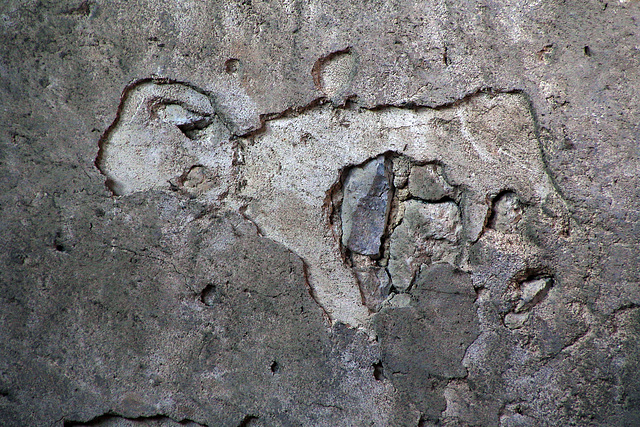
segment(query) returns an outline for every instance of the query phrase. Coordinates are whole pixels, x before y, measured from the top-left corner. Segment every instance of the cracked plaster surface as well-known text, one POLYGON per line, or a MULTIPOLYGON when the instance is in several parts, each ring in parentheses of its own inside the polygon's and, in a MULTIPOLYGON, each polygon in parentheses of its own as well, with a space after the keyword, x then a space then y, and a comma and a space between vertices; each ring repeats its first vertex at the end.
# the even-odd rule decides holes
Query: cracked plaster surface
MULTIPOLYGON (((377 5, 375 12, 343 3, 183 2, 62 1, 8 2, 0 7, 3 59, 0 69, 3 126, 0 130, 1 279, 0 418, 8 425, 51 425, 114 418, 141 421, 193 420, 206 425, 278 425, 287 416, 293 424, 368 425, 634 425, 638 423, 638 220, 635 87, 638 81, 634 34, 636 2, 481 5, 453 2, 377 5), (440 324, 455 344, 457 331, 447 319, 423 320, 421 294, 420 282, 405 289, 389 283, 385 265, 395 230, 408 224, 406 205, 444 201, 458 205, 459 216, 449 216, 462 230, 445 259, 466 275, 464 316, 474 310, 479 336, 450 365, 457 370, 448 380, 409 357, 415 346, 391 345, 378 329, 378 343, 344 327, 342 320, 369 330, 383 312, 392 321, 413 312, 425 328, 440 324), (339 186, 347 174, 381 155, 394 159, 394 195, 379 259, 352 254, 340 247, 339 186), (107 134, 117 151, 97 159, 100 168, 111 169, 116 199, 102 189, 104 180, 92 166, 98 134, 111 123, 125 82, 133 82, 125 92, 138 113, 125 113, 126 99, 107 134), (366 310, 356 288, 367 280, 378 281, 392 294, 375 315, 366 310), (333 232, 302 260, 272 240, 294 247, 321 236, 328 223, 333 232), (329 344, 320 310, 307 293, 307 283, 333 316, 329 344), (347 281, 321 276, 324 263, 342 262, 347 281), (418 374, 408 380, 394 366, 400 361, 418 374), (300 229, 297 236, 280 229, 287 220, 300 229), (410 177, 402 162, 426 168, 410 177), (126 151, 126 134, 142 135, 126 151), (312 148, 304 154, 293 142, 298 138, 312 148), (407 155, 402 142, 423 147, 407 155), (318 158, 311 169, 295 163, 318 158), (492 173, 502 185, 485 185, 492 173), (340 295, 354 296, 340 307, 340 295), (305 187, 307 177, 320 188, 305 187), (453 168, 463 179, 450 179, 453 168), (227 211, 243 213, 230 220, 227 211)), ((431 286, 426 262, 416 271, 427 278, 426 289, 446 305, 455 297, 431 286)), ((421 341, 425 336, 409 327, 400 334, 421 341)), ((446 343, 435 333, 429 351, 446 343)))

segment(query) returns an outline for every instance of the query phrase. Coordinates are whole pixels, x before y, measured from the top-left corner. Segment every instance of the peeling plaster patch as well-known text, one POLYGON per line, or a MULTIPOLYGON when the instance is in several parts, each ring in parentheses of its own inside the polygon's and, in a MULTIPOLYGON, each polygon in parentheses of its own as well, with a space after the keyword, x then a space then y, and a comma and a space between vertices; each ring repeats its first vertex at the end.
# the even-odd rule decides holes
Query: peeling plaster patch
MULTIPOLYGON (((490 217, 497 232, 511 231, 520 217, 520 206, 537 206, 544 200, 558 198, 541 159, 534 123, 526 98, 519 93, 477 94, 444 109, 387 107, 374 110, 321 105, 301 113, 266 121, 262 131, 249 137, 233 137, 226 116, 220 115, 210 95, 183 84, 143 80, 125 90, 117 119, 103 137, 96 164, 107 177, 110 188, 117 196, 153 189, 173 189, 222 208, 241 211, 267 237, 284 245, 304 259, 313 295, 333 321, 369 329, 371 311, 376 311, 392 289, 406 291, 421 266, 444 261, 468 271, 467 246, 480 239, 490 217)), ((322 85, 331 80, 326 73, 336 64, 354 60, 348 49, 326 57, 314 70, 322 85)))
MULTIPOLYGON (((450 420, 470 418, 464 407, 472 403, 466 378, 490 358, 497 331, 486 327, 488 303, 514 336, 529 336, 527 351, 554 356, 588 332, 588 326, 569 311, 563 315, 574 327, 570 334, 560 334, 549 311, 547 294, 554 284, 549 269, 531 264, 540 249, 524 231, 536 217, 551 225, 563 218, 562 202, 545 170, 528 101, 521 93, 477 94, 444 108, 398 108, 360 109, 351 103, 339 109, 327 103, 265 122, 260 132, 234 137, 206 94, 187 86, 146 82, 126 92, 118 119, 105 135, 97 163, 117 194, 156 189, 179 191, 224 209, 240 210, 252 230, 283 245, 304 260, 304 274, 312 296, 332 322, 360 328, 379 339, 381 358, 372 365, 373 379, 396 389, 399 411, 406 413, 407 401, 424 422, 443 416, 450 420), (495 284, 496 275, 487 276, 477 287, 485 290, 479 298, 472 280, 483 260, 483 252, 505 254, 523 265, 496 267, 506 279, 495 284)), ((220 302, 216 286, 208 285, 200 293, 201 310, 214 310, 220 302)), ((282 375, 279 363, 272 357, 265 367, 274 375, 282 375)))

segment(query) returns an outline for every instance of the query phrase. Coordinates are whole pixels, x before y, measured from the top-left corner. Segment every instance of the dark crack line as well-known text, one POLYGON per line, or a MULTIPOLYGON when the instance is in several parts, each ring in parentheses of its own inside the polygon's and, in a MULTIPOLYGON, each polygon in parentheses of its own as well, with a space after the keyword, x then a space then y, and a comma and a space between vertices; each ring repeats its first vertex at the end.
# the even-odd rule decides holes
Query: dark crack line
POLYGON ((305 283, 307 287, 309 294, 313 300, 320 308, 323 315, 323 319, 324 317, 330 326, 333 322, 333 321, 330 315, 323 305, 319 301, 314 288, 312 287, 309 279, 309 275, 307 263, 300 256, 303 266, 303 270, 305 283))
POLYGON ((120 418, 124 420, 144 422, 145 420, 150 421, 162 421, 163 418, 167 419, 179 424, 184 425, 189 423, 193 423, 201 427, 209 427, 205 424, 202 424, 187 418, 177 419, 161 413, 149 416, 129 417, 124 416, 112 411, 109 411, 104 413, 86 421, 66 420, 62 417, 61 419, 56 421, 57 422, 63 421, 63 427, 88 426, 99 426, 108 421, 115 418, 120 418))
POLYGON ((321 402, 312 402, 312 405, 320 406, 324 408, 336 409, 340 411, 344 411, 344 408, 341 407, 336 405, 330 404, 325 404, 321 402))
MULTIPOLYGON (((133 250, 115 245, 111 245, 111 248, 119 250, 132 254, 137 257, 146 258, 161 262, 161 263, 170 265, 175 273, 181 276, 185 280, 185 284, 190 287, 189 284, 189 276, 178 269, 174 263, 165 259, 148 254, 141 254, 133 250)), ((195 290, 190 288, 193 292, 197 292, 195 290)))

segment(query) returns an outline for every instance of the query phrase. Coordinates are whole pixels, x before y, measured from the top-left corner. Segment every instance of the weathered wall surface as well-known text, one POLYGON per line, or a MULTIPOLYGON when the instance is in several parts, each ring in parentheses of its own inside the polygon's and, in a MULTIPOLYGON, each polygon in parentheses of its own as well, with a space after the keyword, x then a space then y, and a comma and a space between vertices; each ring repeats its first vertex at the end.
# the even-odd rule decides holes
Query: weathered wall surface
POLYGON ((634 1, 389 2, 249 1, 23 1, 0 4, 0 425, 199 426, 298 425, 623 426, 640 424, 640 174, 638 2, 634 1))

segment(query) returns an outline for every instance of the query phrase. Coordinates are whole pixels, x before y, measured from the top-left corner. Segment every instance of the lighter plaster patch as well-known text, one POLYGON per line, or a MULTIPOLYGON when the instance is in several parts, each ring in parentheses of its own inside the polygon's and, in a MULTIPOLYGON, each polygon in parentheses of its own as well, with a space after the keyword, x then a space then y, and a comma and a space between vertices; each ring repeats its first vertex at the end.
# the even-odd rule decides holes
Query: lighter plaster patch
MULTIPOLYGON (((411 162, 395 161, 395 185, 407 185, 418 197, 446 199, 431 214, 442 219, 443 243, 460 245, 453 257, 440 257, 467 271, 464 246, 480 239, 490 215, 492 199, 508 190, 516 194, 522 203, 533 205, 557 196, 542 161, 533 120, 526 97, 518 93, 478 94, 449 107, 436 109, 387 107, 379 109, 337 108, 324 104, 301 113, 266 121, 261 132, 251 136, 234 139, 207 95, 186 85, 146 82, 135 87, 124 96, 118 119, 106 134, 96 163, 107 177, 115 194, 123 195, 138 191, 177 187, 193 196, 234 209, 241 208, 265 236, 281 243, 301 257, 306 262, 309 283, 316 298, 333 320, 368 329, 371 316, 359 292, 357 274, 342 261, 341 234, 331 222, 331 191, 345 169, 392 152, 396 159, 408 158, 411 162), (427 192, 419 188, 419 182, 443 182, 440 193, 427 192), (414 181, 407 181, 410 166, 416 168, 414 181), (446 197, 456 197, 455 204, 446 197)), ((388 276, 376 269, 376 277, 384 287, 388 276)), ((418 201, 402 203, 399 210, 403 212, 418 201)), ((402 216, 390 220, 395 228, 402 220, 402 216)))

